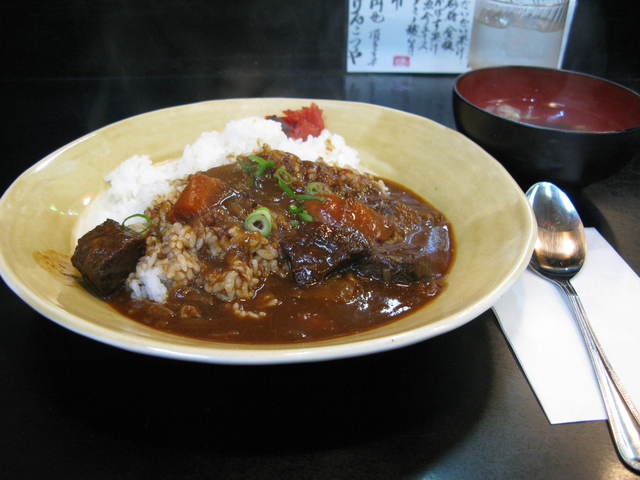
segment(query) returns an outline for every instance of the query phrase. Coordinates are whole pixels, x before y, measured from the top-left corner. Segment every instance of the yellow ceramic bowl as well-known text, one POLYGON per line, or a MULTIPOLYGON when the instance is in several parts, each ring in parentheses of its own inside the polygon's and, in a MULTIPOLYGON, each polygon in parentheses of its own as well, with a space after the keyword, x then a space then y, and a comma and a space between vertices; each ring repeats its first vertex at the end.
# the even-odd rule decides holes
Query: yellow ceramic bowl
POLYGON ((217 343, 186 338, 154 330, 120 315, 104 302, 86 292, 64 269, 73 250, 73 229, 78 216, 104 187, 103 176, 132 154, 148 154, 157 162, 179 157, 185 145, 193 142, 203 130, 222 129, 229 120, 255 115, 263 116, 308 105, 311 100, 267 98, 211 101, 155 111, 117 122, 68 144, 35 164, 15 181, 0 200, 0 273, 11 289, 38 312, 70 330, 108 344, 141 353, 204 362, 248 364, 311 361, 359 355, 404 346, 447 332, 468 322, 490 307, 525 269, 533 249, 535 222, 524 194, 502 166, 465 136, 422 117, 369 104, 321 100, 314 100, 323 109, 327 128, 344 136, 349 145, 359 150, 363 164, 374 172, 409 187, 436 206, 452 223, 458 251, 444 292, 424 308, 397 321, 369 331, 333 339, 307 343, 257 346, 217 343))

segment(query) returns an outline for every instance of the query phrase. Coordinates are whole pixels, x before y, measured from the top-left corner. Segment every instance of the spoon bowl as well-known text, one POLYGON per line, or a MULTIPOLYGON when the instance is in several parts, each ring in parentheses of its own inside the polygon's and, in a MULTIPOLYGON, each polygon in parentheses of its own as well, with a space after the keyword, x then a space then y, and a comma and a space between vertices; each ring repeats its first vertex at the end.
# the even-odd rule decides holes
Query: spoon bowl
POLYGON ((526 193, 538 222, 538 236, 530 266, 535 270, 545 276, 563 279, 569 279, 576 275, 583 266, 586 255, 586 240, 582 221, 577 211, 566 194, 552 183, 546 182, 539 182, 532 186, 526 193))
POLYGON ((532 257, 529 266, 534 272, 556 284, 563 292, 574 315, 589 355, 603 400, 609 421, 610 430, 618 453, 625 464, 634 471, 640 472, 640 416, 622 387, 590 325, 585 311, 579 298, 570 281, 581 269, 585 260, 587 250, 583 224, 577 211, 566 194, 554 184, 547 182, 539 182, 530 187, 526 194, 535 216, 538 226, 538 234, 532 257))

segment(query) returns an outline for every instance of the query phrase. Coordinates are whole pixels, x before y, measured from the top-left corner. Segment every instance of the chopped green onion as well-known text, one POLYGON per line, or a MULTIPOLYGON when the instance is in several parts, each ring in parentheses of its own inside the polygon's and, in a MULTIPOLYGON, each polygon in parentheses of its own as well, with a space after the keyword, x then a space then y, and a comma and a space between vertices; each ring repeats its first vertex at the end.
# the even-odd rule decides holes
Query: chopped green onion
POLYGON ((303 200, 301 201, 308 200, 317 200, 322 202, 328 200, 326 197, 318 196, 315 195, 297 194, 292 195, 298 200, 303 200))
POLYGON ((289 185, 280 179, 278 179, 278 184, 279 186, 284 192, 293 197, 296 195, 289 185))
MULTIPOLYGON (((314 221, 314 219, 306 210, 302 205, 291 204, 288 208, 289 212, 298 216, 302 220, 306 222, 314 221)), ((295 220, 292 222, 296 222, 296 226, 300 223, 295 220)))
POLYGON ((331 191, 327 185, 325 183, 321 182, 311 182, 305 187, 305 191, 307 194, 314 195, 318 193, 331 193, 331 191))
POLYGON ((244 171, 255 178, 262 176, 266 171, 268 169, 276 165, 275 161, 266 160, 256 155, 249 155, 248 157, 253 163, 248 162, 238 159, 238 162, 244 171))
POLYGON ((245 173, 252 175, 255 167, 251 162, 244 161, 238 158, 238 162, 245 173))
POLYGON ((271 213, 268 208, 260 207, 251 212, 244 220, 244 226, 246 230, 258 232, 266 238, 270 235, 272 227, 272 218, 271 213))
POLYGON ((123 220, 121 224, 122 227, 134 233, 138 234, 142 234, 146 232, 151 227, 153 223, 151 219, 147 216, 143 214, 138 214, 131 215, 123 220), (136 218, 138 217, 143 218, 146 223, 146 227, 139 231, 127 226, 126 223, 129 219, 136 218))
POLYGON ((249 155, 248 158, 259 165, 260 166, 267 168, 274 166, 276 163, 275 161, 271 161, 263 159, 263 158, 256 155, 249 155))
MULTIPOLYGON (((283 165, 276 170, 274 175, 278 182, 279 187, 287 194, 295 199, 299 201, 310 200, 316 200, 323 201, 328 200, 324 197, 313 195, 305 194, 301 194, 294 192, 290 185, 294 179, 290 172, 289 173, 283 165)), ((325 185, 320 182, 312 182, 321 185, 325 185)), ((297 213, 296 211, 291 213, 297 213)))
POLYGON ((313 195, 299 194, 293 191, 289 185, 282 181, 283 180, 278 179, 278 184, 281 189, 290 196, 299 201, 310 200, 317 200, 322 202, 327 200, 327 197, 317 196, 313 195))
POLYGON ((274 176, 278 179, 279 183, 281 181, 286 184, 288 185, 292 183, 294 179, 294 177, 287 170, 284 166, 280 166, 275 172, 274 176))
POLYGON ((297 228, 300 224, 301 223, 297 220, 292 220, 290 223, 291 226, 295 228, 297 228))
POLYGON ((306 210, 301 211, 303 212, 298 213, 298 217, 302 220, 306 222, 310 222, 315 220, 314 219, 306 210))

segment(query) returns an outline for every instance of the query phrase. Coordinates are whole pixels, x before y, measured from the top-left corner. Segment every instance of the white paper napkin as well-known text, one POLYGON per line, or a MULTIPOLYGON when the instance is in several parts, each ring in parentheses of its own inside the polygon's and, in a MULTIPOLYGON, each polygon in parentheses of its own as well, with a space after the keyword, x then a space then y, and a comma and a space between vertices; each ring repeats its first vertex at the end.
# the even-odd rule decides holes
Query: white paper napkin
MULTIPOLYGON (((559 289, 549 282, 527 270, 511 289, 494 306, 494 311, 503 330, 551 424, 603 419, 607 418, 587 353, 572 314, 559 289)), ((586 235, 588 244, 586 261, 582 270, 571 282, 580 296, 594 331, 614 369, 637 409, 640 409, 640 279, 595 229, 587 228, 586 235)))

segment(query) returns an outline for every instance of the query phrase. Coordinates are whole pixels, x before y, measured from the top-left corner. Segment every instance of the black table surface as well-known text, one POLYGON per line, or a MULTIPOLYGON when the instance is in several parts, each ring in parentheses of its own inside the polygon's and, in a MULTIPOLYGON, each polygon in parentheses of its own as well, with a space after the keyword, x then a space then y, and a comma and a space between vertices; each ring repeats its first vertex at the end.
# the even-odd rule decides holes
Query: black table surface
MULTIPOLYGON (((506 341, 491 310, 458 329, 410 347, 369 356, 327 362, 273 366, 231 366, 198 364, 144 356, 116 349, 65 330, 35 312, 0 282, 0 478, 130 479, 269 478, 323 479, 458 478, 638 479, 620 463, 612 445, 605 421, 550 425, 506 341)), ((25 169, 57 148, 106 124, 150 110, 209 99, 270 96, 352 100, 379 104, 415 113, 454 128, 451 93, 454 75, 359 75, 324 66, 289 65, 263 72, 258 68, 241 68, 237 59, 229 60, 227 70, 188 74, 171 71, 121 75, 46 74, 58 64, 40 55, 36 67, 15 70, 0 77, 0 99, 3 106, 1 192, 25 169)), ((586 224, 597 228, 637 273, 640 268, 640 159, 634 158, 616 175, 572 193, 586 224)), ((637 89, 637 72, 619 71, 610 77, 637 89)), ((84 67, 100 71, 99 59, 84 67)), ((96 2, 98 10, 108 2, 96 2)))
MULTIPOLYGON (((550 426, 490 310, 456 331, 404 349, 353 359, 296 365, 254 367, 205 365, 148 357, 115 349, 65 330, 37 314, 3 285, 0 289, 3 329, 0 339, 0 469, 13 478, 33 478, 44 475, 71 478, 203 478, 629 478, 636 477, 618 462, 604 421, 550 426)), ((40 80, 5 82, 4 106, 16 116, 5 127, 5 155, 1 177, 3 191, 24 168, 54 149, 95 128, 144 111, 203 99, 252 96, 282 96, 344 99, 370 102, 414 112, 454 128, 451 103, 452 76, 334 75, 281 75, 277 77, 250 77, 239 87, 218 76, 149 78, 40 80)), ((579 191, 585 223, 596 226, 637 272, 640 268, 638 233, 640 165, 633 160, 619 174, 579 191)))

